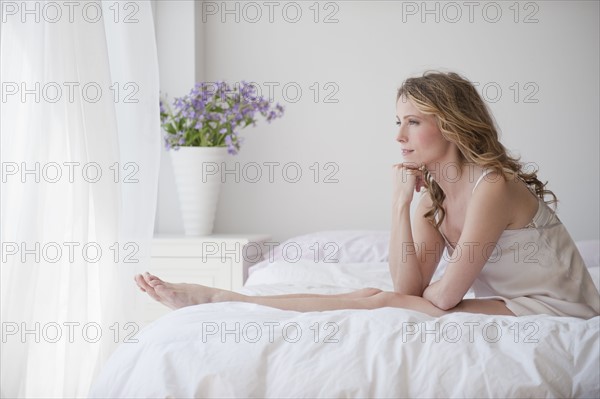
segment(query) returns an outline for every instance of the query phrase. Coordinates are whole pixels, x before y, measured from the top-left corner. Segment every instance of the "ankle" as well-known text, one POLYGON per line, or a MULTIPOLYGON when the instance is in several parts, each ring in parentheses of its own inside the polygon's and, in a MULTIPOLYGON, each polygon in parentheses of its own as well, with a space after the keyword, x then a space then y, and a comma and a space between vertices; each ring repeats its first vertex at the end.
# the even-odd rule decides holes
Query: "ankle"
POLYGON ((225 290, 218 290, 218 291, 214 293, 211 297, 210 303, 211 302, 215 303, 218 302, 230 302, 239 301, 237 302, 243 301, 243 295, 233 292, 225 290))

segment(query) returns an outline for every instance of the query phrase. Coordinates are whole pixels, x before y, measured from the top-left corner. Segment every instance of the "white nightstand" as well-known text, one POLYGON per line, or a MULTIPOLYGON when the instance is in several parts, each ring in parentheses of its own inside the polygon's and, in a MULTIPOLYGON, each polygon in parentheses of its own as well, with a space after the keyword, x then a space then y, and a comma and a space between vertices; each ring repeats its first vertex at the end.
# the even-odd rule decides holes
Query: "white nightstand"
MULTIPOLYGON (((202 237, 176 236, 172 235, 156 236, 152 243, 150 267, 148 271, 166 281, 173 282, 195 283, 213 287, 231 290, 241 289, 248 275, 248 267, 262 260, 262 255, 268 255, 267 250, 263 243, 270 240, 270 236, 261 234, 249 235, 220 234, 202 237)), ((144 314, 143 321, 146 324, 169 312, 168 308, 147 296, 142 304, 144 314)))

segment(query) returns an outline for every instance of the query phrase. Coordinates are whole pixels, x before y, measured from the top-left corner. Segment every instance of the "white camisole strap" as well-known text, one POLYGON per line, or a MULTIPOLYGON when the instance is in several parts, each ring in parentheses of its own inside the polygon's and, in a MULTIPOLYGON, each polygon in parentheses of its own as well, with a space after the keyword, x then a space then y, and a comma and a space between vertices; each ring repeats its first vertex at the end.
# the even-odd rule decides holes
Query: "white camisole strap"
POLYGON ((476 182, 474 187, 473 188, 472 193, 473 193, 478 185, 485 176, 489 173, 493 171, 492 169, 485 169, 483 173, 481 175, 476 182))

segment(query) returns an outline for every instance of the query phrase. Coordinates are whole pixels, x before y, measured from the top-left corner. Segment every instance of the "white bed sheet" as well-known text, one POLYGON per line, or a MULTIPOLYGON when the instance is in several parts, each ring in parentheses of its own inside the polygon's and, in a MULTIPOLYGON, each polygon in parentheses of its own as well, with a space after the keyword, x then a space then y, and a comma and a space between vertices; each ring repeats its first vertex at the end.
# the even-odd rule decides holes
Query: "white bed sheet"
MULTIPOLYGON (((217 303, 188 307, 175 311, 156 321, 138 334, 138 343, 122 344, 108 361, 90 393, 90 397, 132 398, 245 397, 594 397, 600 397, 599 363, 600 359, 600 317, 587 320, 539 315, 523 317, 493 316, 459 313, 436 318, 414 311, 391 308, 300 313, 244 303, 217 303)), ((317 264, 303 260, 295 264, 275 262, 254 271, 242 292, 255 295, 266 295, 303 292, 337 293, 367 286, 391 289, 386 263, 336 264, 317 264)))

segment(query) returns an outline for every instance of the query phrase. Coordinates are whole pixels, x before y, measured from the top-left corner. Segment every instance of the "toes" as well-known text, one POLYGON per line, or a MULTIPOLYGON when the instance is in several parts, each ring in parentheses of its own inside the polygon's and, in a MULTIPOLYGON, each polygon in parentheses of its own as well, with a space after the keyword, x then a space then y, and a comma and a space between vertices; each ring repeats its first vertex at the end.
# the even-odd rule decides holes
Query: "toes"
POLYGON ((136 281, 141 290, 145 292, 151 297, 155 300, 159 301, 160 302, 162 301, 161 297, 156 293, 154 287, 149 284, 144 275, 137 275, 136 277, 136 281))
POLYGON ((147 272, 144 272, 143 277, 143 278, 148 285, 149 285, 152 283, 158 284, 159 283, 163 283, 163 281, 157 277, 147 272))
POLYGON ((145 286, 147 285, 144 280, 140 274, 138 274, 134 276, 134 280, 140 289, 141 291, 146 292, 145 286))
MULTIPOLYGON (((171 290, 167 287, 166 287, 164 282, 157 277, 152 275, 147 272, 142 273, 144 274, 138 274, 133 277, 141 291, 146 292, 150 297, 159 302, 166 304, 165 301, 169 295, 171 290), (155 287, 159 289, 160 293, 155 289, 155 287)), ((168 305, 166 306, 173 307, 168 305)))
POLYGON ((158 280, 152 280, 147 283, 152 287, 155 288, 159 286, 163 286, 165 285, 162 281, 157 279, 158 280))
POLYGON ((155 288, 159 285, 164 284, 166 283, 159 278, 147 272, 145 272, 143 277, 148 286, 155 288))
POLYGON ((162 281, 161 279, 156 276, 151 274, 147 272, 144 273, 144 274, 148 281, 156 280, 161 281, 162 281))

